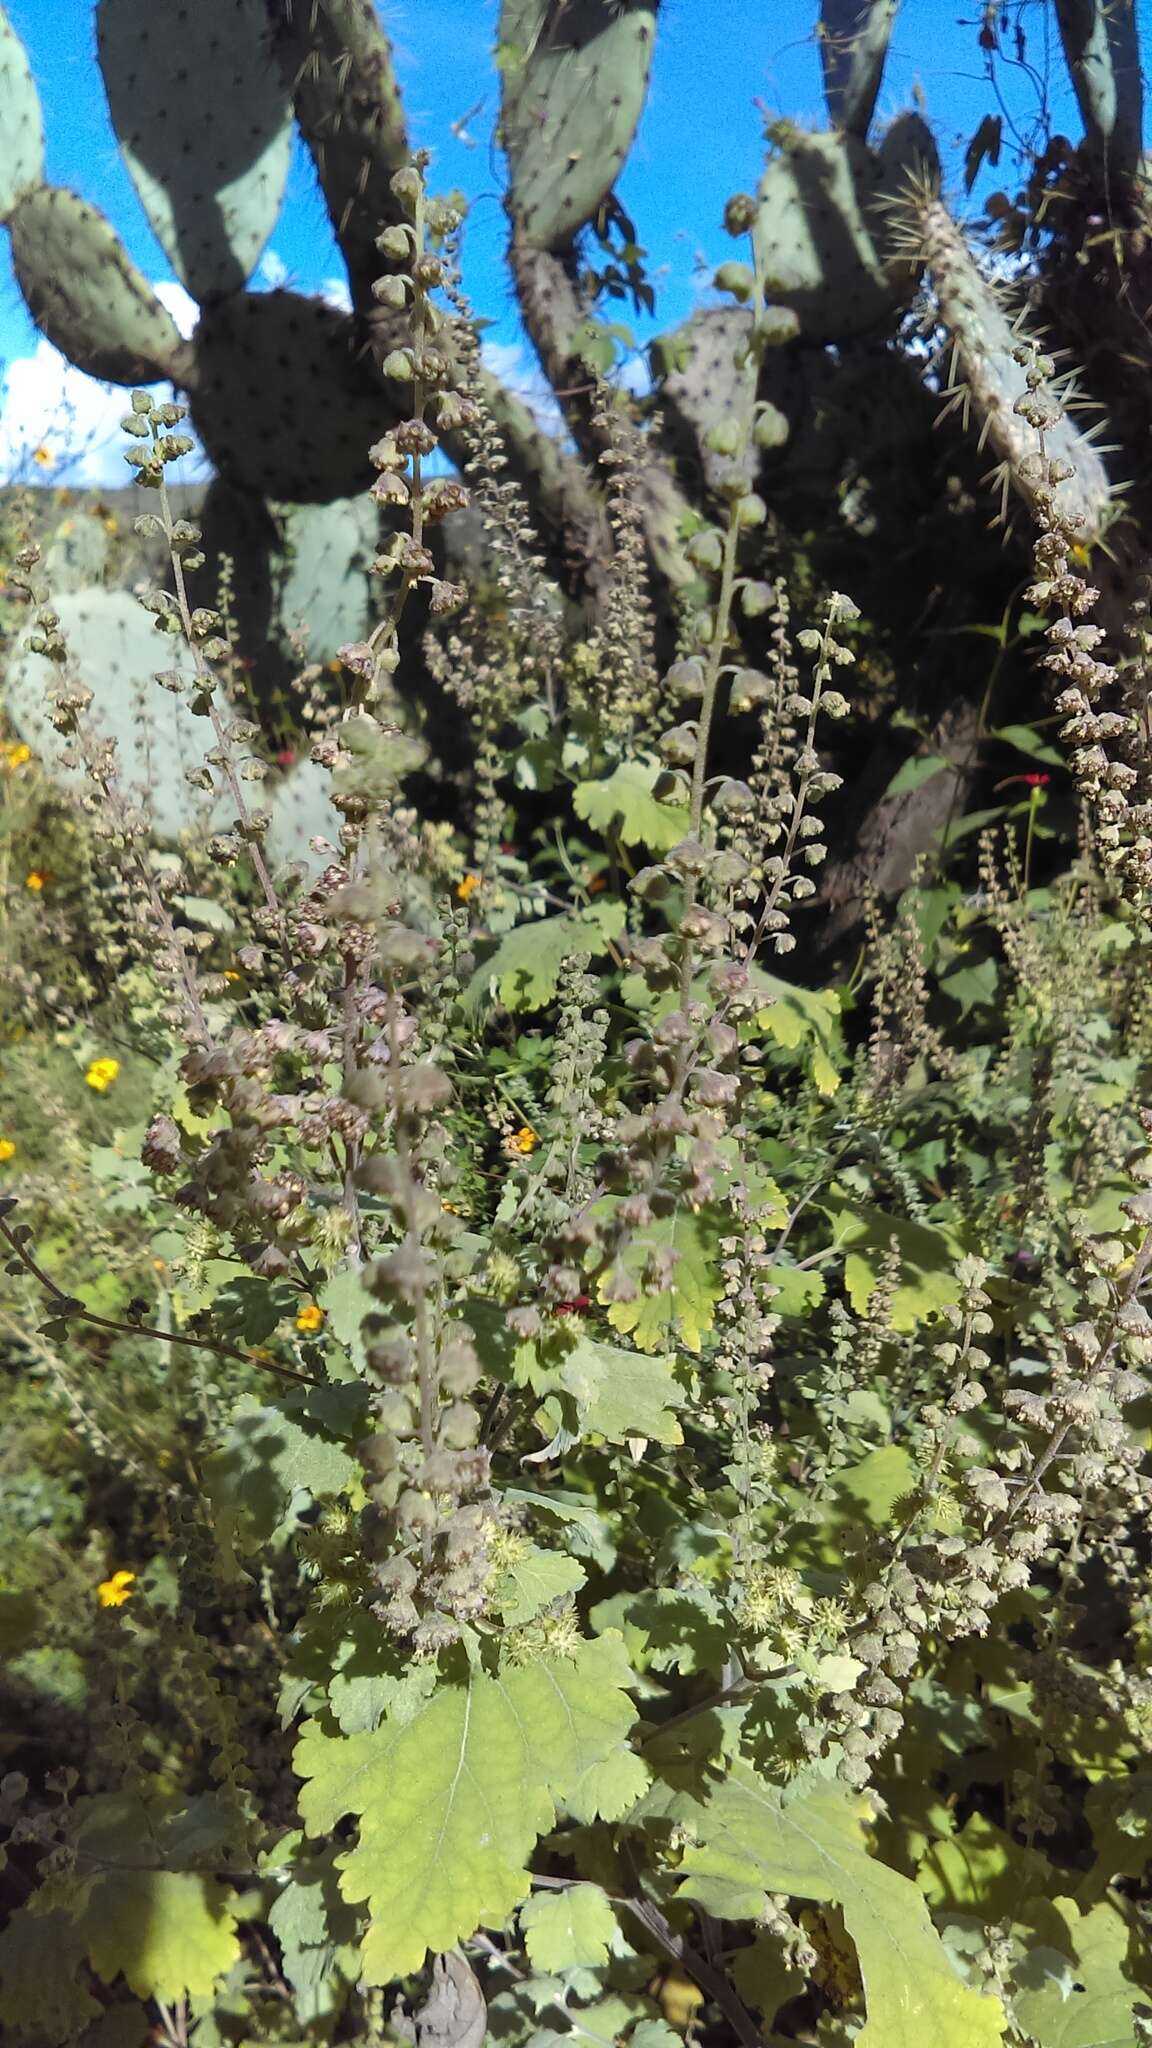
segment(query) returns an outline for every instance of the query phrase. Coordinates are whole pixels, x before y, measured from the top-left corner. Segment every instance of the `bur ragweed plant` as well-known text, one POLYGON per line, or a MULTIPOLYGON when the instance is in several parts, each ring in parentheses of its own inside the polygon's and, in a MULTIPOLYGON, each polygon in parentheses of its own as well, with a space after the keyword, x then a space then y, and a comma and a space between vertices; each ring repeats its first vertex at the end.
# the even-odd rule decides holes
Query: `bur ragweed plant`
MULTIPOLYGON (((162 854, 30 550, 21 568, 38 648, 53 665, 52 717, 84 779, 83 826, 115 881, 121 978, 92 1025, 115 1029, 82 1077, 119 1120, 100 1154, 105 1216, 144 1219, 152 1275, 111 1303, 70 1270, 44 1187, 0 1199, 0 1233, 34 1353, 67 1389, 108 1472, 132 1470, 97 1395, 125 1355, 175 1430, 149 1472, 148 1521, 88 1561, 82 1602, 0 1590, 17 1683, 33 1691, 78 1668, 86 1690, 50 1724, 62 1767, 22 1761, 0 1784, 22 1889, 0 1938, 0 2013, 15 2038, 382 2039, 386 2025, 458 2044, 582 2034, 652 2047, 691 2025, 715 2040, 1057 2045, 1081 1996, 1119 2040, 1143 2027, 1147 1455, 1152 1148, 1139 814, 1122 816, 1104 692, 1072 572, 1046 444, 1047 368, 1027 355, 1044 603, 1063 607, 1046 643, 1095 720, 1079 770, 1095 810, 1070 878, 1031 885, 1012 839, 984 843, 979 897, 923 872, 845 987, 782 980, 826 858, 827 732, 849 712, 862 619, 850 594, 827 590, 808 616, 755 572, 768 511, 741 458, 776 430, 754 378, 715 446, 726 465, 711 516, 685 537, 700 584, 670 659, 658 659, 636 553, 637 451, 614 393, 593 398, 612 464, 610 601, 591 641, 567 620, 517 496, 494 469, 476 339, 455 275, 460 211, 428 191, 424 157, 395 176, 376 300, 397 318, 386 367, 409 411, 372 446, 373 498, 396 516, 373 561, 378 621, 341 651, 342 701, 309 735, 328 803, 303 860, 275 851, 260 730, 228 701, 235 654, 223 610, 190 600, 201 534, 171 506, 184 409, 135 392, 125 422, 148 535, 166 546, 169 576, 138 595, 157 632, 157 679, 204 733, 190 780, 214 812, 210 831, 162 854), (469 716, 474 760, 458 828, 428 822, 413 795, 428 748, 395 719, 391 686, 409 632, 434 634, 440 681, 469 716), (473 490, 495 540, 497 617, 444 571, 437 541, 473 490), (469 482, 435 462, 446 433, 465 437, 469 482), (1132 1627, 1122 1656, 1092 1623, 1103 1604, 1132 1627), (736 626, 765 618, 763 667, 751 667, 736 626), (148 1100, 119 1111, 138 1062, 148 1100)), ((753 236, 728 278, 749 315, 736 370, 761 363, 773 339, 762 252, 753 236)), ((728 225, 744 238, 756 208, 734 201, 728 225)))

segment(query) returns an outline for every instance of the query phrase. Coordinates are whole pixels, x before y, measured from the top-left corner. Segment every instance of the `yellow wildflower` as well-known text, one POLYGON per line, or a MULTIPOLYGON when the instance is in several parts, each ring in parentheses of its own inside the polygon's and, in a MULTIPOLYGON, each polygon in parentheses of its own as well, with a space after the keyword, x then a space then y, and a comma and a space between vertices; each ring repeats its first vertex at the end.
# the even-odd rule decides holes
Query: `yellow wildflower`
POLYGON ((4 743, 0 750, 0 755, 7 770, 12 771, 24 766, 31 758, 31 747, 25 743, 12 741, 4 743))
POLYGON ((110 1057, 103 1057, 90 1063, 85 1076, 86 1084, 97 1092, 105 1092, 117 1078, 120 1071, 120 1061, 110 1057))
POLYGON ((43 889, 48 878, 46 871, 35 869, 29 871, 25 878, 25 887, 34 893, 40 893, 43 889))
POLYGON ((509 1151, 523 1156, 530 1155, 538 1144, 538 1135, 529 1125, 523 1125, 506 1140, 509 1151))
POLYGON ((41 443, 32 452, 31 460, 40 469, 47 469, 53 467, 55 463, 55 458, 49 449, 41 443))
POLYGON ((296 1317, 296 1328, 306 1335, 314 1335, 322 1329, 325 1319, 324 1312, 317 1303, 308 1303, 300 1309, 296 1317))
POLYGON ((132 1595, 132 1591, 137 1575, 132 1571, 121 1569, 113 1573, 111 1577, 98 1586, 97 1593, 101 1606, 108 1608, 121 1607, 132 1595))
POLYGON ((9 1161, 14 1157, 17 1149, 13 1140, 6 1138, 0 1138, 0 1163, 9 1161))
POLYGON ((467 903, 471 897, 481 886, 481 877, 475 873, 467 873, 456 886, 456 896, 462 902, 467 903))
POLYGON ((114 535, 119 532, 119 522, 114 514, 108 513, 103 516, 102 523, 105 529, 109 534, 114 535))

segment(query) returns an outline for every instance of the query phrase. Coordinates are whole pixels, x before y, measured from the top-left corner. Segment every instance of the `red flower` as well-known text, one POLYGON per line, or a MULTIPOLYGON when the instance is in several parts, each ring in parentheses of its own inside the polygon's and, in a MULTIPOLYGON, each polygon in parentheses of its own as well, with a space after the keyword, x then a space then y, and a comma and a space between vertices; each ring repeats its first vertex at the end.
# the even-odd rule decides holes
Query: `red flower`
POLYGON ((1051 778, 1048 774, 1034 773, 1029 773, 1020 778, 1027 787, 1047 787, 1050 783, 1051 778))
POLYGON ((581 1294, 571 1300, 560 1303, 556 1306, 555 1313, 565 1315, 582 1312, 591 1306, 590 1296, 581 1294))

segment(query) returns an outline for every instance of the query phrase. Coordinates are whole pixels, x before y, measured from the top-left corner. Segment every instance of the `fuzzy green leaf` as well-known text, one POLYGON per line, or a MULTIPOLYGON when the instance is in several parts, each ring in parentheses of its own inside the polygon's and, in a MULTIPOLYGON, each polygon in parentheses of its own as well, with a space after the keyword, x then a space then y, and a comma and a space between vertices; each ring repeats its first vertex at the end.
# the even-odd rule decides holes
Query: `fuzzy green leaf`
POLYGON ((538 1837, 551 1828, 561 1802, 581 1818, 616 1818, 642 1789, 643 1771, 624 1744, 635 1711, 623 1688, 632 1679, 618 1634, 580 1644, 571 1658, 554 1657, 443 1688, 403 1727, 387 1723, 371 1733, 336 1740, 309 1723, 295 1754, 296 1769, 308 1781, 300 1797, 301 1813, 309 1833, 325 1834, 348 1812, 361 1816, 359 1844, 344 1857, 341 1888, 347 1900, 368 1900, 372 1920, 362 1956, 368 1982, 385 1983, 420 1968, 428 1950, 447 1950, 482 1924, 500 1925, 530 1889, 525 1865, 538 1837))
MULTIPOLYGON (((267 1540, 286 1517, 295 1498, 337 1495, 359 1477, 359 1467, 326 1425, 328 1417, 319 1398, 304 1392, 264 1406, 250 1395, 239 1401, 218 1450, 205 1462, 207 1487, 223 1533, 245 1547, 267 1540)), ((320 1389, 328 1398, 344 1389, 320 1389)))
POLYGON ((952 1232, 889 1215, 864 1203, 842 1209, 833 1219, 837 1245, 846 1252, 845 1287, 855 1313, 864 1316, 893 1238, 901 1260, 900 1282, 895 1291, 890 1314, 891 1328, 906 1332, 959 1298, 960 1286, 955 1269, 964 1249, 952 1232))
POLYGON ((657 765, 634 759, 622 763, 604 780, 578 783, 573 798, 575 813, 607 838, 613 831, 624 846, 646 845, 654 853, 664 853, 686 836, 689 829, 689 813, 685 807, 663 802, 652 793, 660 769, 657 765))
POLYGON ((529 1958, 535 1970, 550 1973, 581 1967, 600 1968, 606 1963, 616 1924, 614 1913, 603 1891, 596 1885, 581 1882, 558 1892, 537 1892, 520 1910, 519 1920, 529 1958))
POLYGON ((280 1946, 283 1970, 297 1997, 296 2018, 309 2025, 340 2010, 348 1984, 354 1982, 358 1971, 357 1914, 339 1897, 337 1873, 331 1855, 302 1860, 293 1866, 291 1878, 268 1912, 268 1922, 280 1946))
POLYGON ((673 1410, 684 1404, 685 1394, 674 1378, 675 1360, 671 1354, 649 1355, 581 1336, 551 1379, 575 1400, 580 1433, 598 1435, 618 1446, 638 1437, 669 1445, 682 1443, 682 1432, 673 1410))
MULTIPOLYGON (((716 1266, 717 1223, 702 1212, 682 1211, 675 1216, 655 1222, 627 1243, 623 1256, 623 1266, 639 1280, 651 1250, 667 1246, 678 1254, 669 1285, 656 1294, 640 1294, 632 1302, 609 1302, 608 1320, 615 1329, 630 1336, 638 1349, 651 1354, 678 1343, 691 1353, 699 1353, 703 1338, 712 1327, 715 1304, 722 1290, 716 1266)), ((609 1298, 608 1276, 600 1280, 600 1300, 609 1298)))
POLYGON ((1015 2002, 1020 2025, 1043 2048, 1131 2048, 1135 2035, 1134 2006, 1143 2001, 1137 1984, 1124 1974, 1130 1937, 1124 1920, 1111 1904, 1099 1903, 1083 1918, 1070 1898, 1054 1901, 1054 1909, 1067 1931, 1067 1945, 1074 1954, 1071 1985, 1055 1982, 1018 1993, 1015 2002))
POLYGON ((95 1889, 82 1922, 90 1960, 99 1977, 109 1983, 120 1973, 137 1996, 176 2000, 187 1994, 208 1994, 240 1953, 226 1888, 214 1879, 199 1873, 124 1870, 107 1876, 95 1889))
POLYGON ((610 900, 573 913, 540 920, 518 927, 503 937, 496 948, 473 976, 464 995, 465 1008, 477 1008, 493 984, 502 1007, 517 1013, 538 1009, 553 1000, 564 961, 575 953, 602 954, 624 929, 625 909, 621 902, 610 900))
POLYGON ((578 1592, 586 1580, 586 1573, 577 1560, 557 1552, 530 1546, 501 1569, 492 1589, 491 1601, 505 1626, 517 1626, 531 1619, 552 1603, 578 1592))
POLYGON ((956 1976, 915 1884, 868 1854, 863 1833, 868 1809, 841 1784, 812 1776, 800 1777, 784 1790, 761 1782, 747 1766, 738 1765, 731 1778, 714 1792, 701 1819, 699 1846, 687 1852, 681 1895, 697 1900, 722 1919, 760 1919, 771 1894, 784 1893, 839 1906, 857 1951, 869 2017, 858 2039, 860 2048, 960 2048, 997 2048, 1007 2023, 1000 2001, 967 1988, 956 1976))
POLYGON ((83 1943, 74 1922, 63 1908, 37 1915, 25 1907, 14 1911, 0 1937, 0 2020, 14 2041, 29 2039, 68 2042, 78 2039, 85 2026, 102 2011, 78 1976, 83 1962, 83 1943))

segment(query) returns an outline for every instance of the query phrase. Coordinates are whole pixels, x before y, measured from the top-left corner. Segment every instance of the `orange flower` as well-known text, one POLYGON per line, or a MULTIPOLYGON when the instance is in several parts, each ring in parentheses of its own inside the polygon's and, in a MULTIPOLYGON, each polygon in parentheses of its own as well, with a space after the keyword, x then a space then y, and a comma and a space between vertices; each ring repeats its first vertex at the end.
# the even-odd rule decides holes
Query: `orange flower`
POLYGON ((506 1140, 507 1149, 512 1153, 524 1156, 531 1155, 538 1143, 538 1134, 529 1126, 523 1125, 506 1140))
POLYGON ((322 1329, 325 1321, 324 1311, 315 1303, 308 1303, 300 1309, 295 1319, 297 1329, 306 1335, 314 1335, 322 1329))
POLYGON ((462 902, 467 903, 475 892, 481 887, 481 877, 475 873, 467 873, 456 886, 456 897, 462 902))
POLYGON ((38 467, 42 469, 48 469, 54 466, 56 458, 47 447, 42 444, 36 447, 32 452, 31 460, 38 467))

